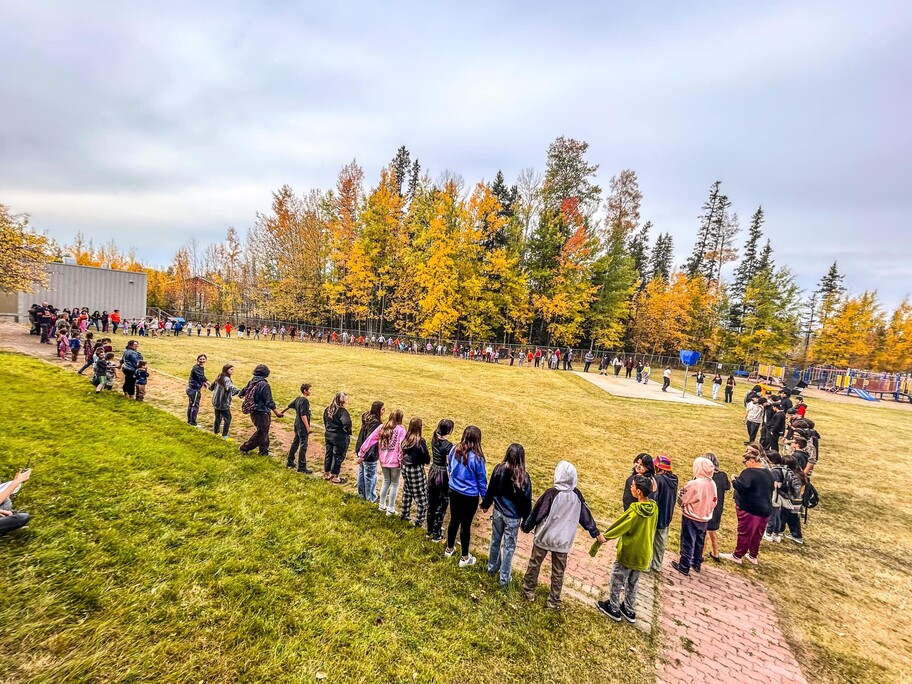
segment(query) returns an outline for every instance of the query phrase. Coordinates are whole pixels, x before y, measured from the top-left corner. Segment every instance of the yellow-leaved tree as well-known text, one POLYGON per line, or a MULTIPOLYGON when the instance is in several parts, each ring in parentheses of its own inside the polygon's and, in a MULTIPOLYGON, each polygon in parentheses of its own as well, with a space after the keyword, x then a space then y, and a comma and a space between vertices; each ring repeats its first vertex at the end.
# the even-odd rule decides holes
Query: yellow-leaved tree
POLYGON ((28 227, 29 220, 26 214, 12 214, 8 206, 0 204, 0 290, 6 292, 31 291, 34 285, 47 285, 47 272, 43 266, 57 256, 52 253, 52 244, 48 237, 38 233, 28 227))

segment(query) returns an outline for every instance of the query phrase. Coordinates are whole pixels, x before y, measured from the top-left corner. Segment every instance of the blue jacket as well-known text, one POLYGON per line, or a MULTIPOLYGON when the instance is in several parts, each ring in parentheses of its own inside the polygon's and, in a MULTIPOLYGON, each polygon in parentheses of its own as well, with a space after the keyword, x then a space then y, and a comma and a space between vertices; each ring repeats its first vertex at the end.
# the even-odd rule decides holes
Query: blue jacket
POLYGON ((473 450, 469 452, 466 466, 456 457, 454 445, 447 459, 447 468, 449 475, 449 488, 458 493, 468 496, 485 496, 487 492, 487 477, 484 459, 477 456, 473 450))

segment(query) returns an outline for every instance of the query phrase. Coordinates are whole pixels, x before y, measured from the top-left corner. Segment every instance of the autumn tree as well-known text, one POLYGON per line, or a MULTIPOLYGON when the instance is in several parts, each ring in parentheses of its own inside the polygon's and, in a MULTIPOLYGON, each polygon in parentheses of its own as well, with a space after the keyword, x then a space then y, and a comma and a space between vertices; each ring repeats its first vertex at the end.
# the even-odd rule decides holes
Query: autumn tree
POLYGON ((8 206, 0 204, 0 290, 6 292, 31 291, 35 285, 46 286, 49 279, 44 265, 57 256, 51 253, 51 244, 49 238, 29 228, 29 217, 24 214, 12 214, 8 206))
POLYGON ((906 372, 912 371, 912 305, 907 297, 892 314, 889 322, 884 332, 883 341, 874 358, 873 369, 883 371, 906 372))
POLYGON ((810 357, 815 363, 830 364, 842 367, 863 368, 870 367, 884 327, 883 313, 879 303, 876 291, 869 291, 857 296, 844 297, 822 324, 809 350, 810 357))
POLYGON ((758 272, 747 285, 742 300, 741 330, 735 339, 734 352, 738 362, 751 365, 761 362, 772 363, 784 363, 794 348, 798 338, 801 308, 800 291, 791 272, 786 268, 779 268, 774 271, 767 269, 758 272))

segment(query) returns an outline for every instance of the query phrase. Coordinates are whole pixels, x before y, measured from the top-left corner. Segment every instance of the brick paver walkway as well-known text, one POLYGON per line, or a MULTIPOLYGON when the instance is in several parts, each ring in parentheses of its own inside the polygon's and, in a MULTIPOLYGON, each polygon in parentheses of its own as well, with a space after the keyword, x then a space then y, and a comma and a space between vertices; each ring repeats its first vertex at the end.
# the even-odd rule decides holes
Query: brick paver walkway
MULTIPOLYGON (((736 682, 774 684, 806 681, 778 626, 775 614, 764 588, 734 568, 715 567, 704 563, 702 573, 682 578, 669 564, 677 556, 671 552, 666 559, 660 579, 646 573, 641 577, 637 602, 637 629, 655 634, 660 646, 656 668, 658 684, 677 684, 687 682, 736 682)), ((616 546, 613 540, 602 547, 594 559, 587 554, 593 540, 581 530, 569 559, 563 592, 566 597, 594 608, 594 600, 606 598, 616 546)), ((53 345, 41 346, 21 326, 0 322, 0 345, 46 359, 57 366, 53 345)), ((478 513, 473 530, 473 552, 486 554, 490 538, 489 515, 478 513)), ((520 533, 513 569, 520 574, 526 569, 533 536, 520 533)), ((318 471, 322 468, 322 441, 319 436, 310 443, 308 462, 318 471)), ((274 423, 273 438, 286 449, 290 441, 288 426, 274 423)), ((545 560, 539 580, 546 585, 550 577, 550 560, 545 560)), ((356 459, 348 458, 343 466, 350 476, 356 476, 356 459)), ((174 378, 160 384, 171 384, 176 392, 182 388, 183 380, 174 378)), ((747 573, 762 573, 762 567, 746 569, 747 573)))
MULTIPOLYGON (((683 682, 712 682, 777 683, 806 681, 778 626, 778 622, 766 592, 761 586, 732 568, 712 567, 704 563, 702 573, 683 577, 666 562, 660 587, 661 608, 657 679, 660 683, 683 682)), ((762 572, 762 567, 750 569, 746 572, 762 572)))

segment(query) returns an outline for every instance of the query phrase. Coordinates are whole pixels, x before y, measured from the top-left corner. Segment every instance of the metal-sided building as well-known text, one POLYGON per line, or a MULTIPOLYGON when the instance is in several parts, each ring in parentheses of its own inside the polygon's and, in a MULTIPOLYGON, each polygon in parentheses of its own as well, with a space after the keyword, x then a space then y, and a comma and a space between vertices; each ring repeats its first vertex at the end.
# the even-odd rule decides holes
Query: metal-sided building
POLYGON ((33 292, 21 292, 9 295, 0 293, 0 315, 16 315, 21 320, 27 320, 29 307, 35 303, 47 302, 58 308, 88 307, 89 311, 112 311, 118 308, 123 318, 142 317, 146 315, 147 288, 147 276, 145 272, 125 271, 56 262, 46 265, 49 278, 47 287, 36 287, 33 292))

